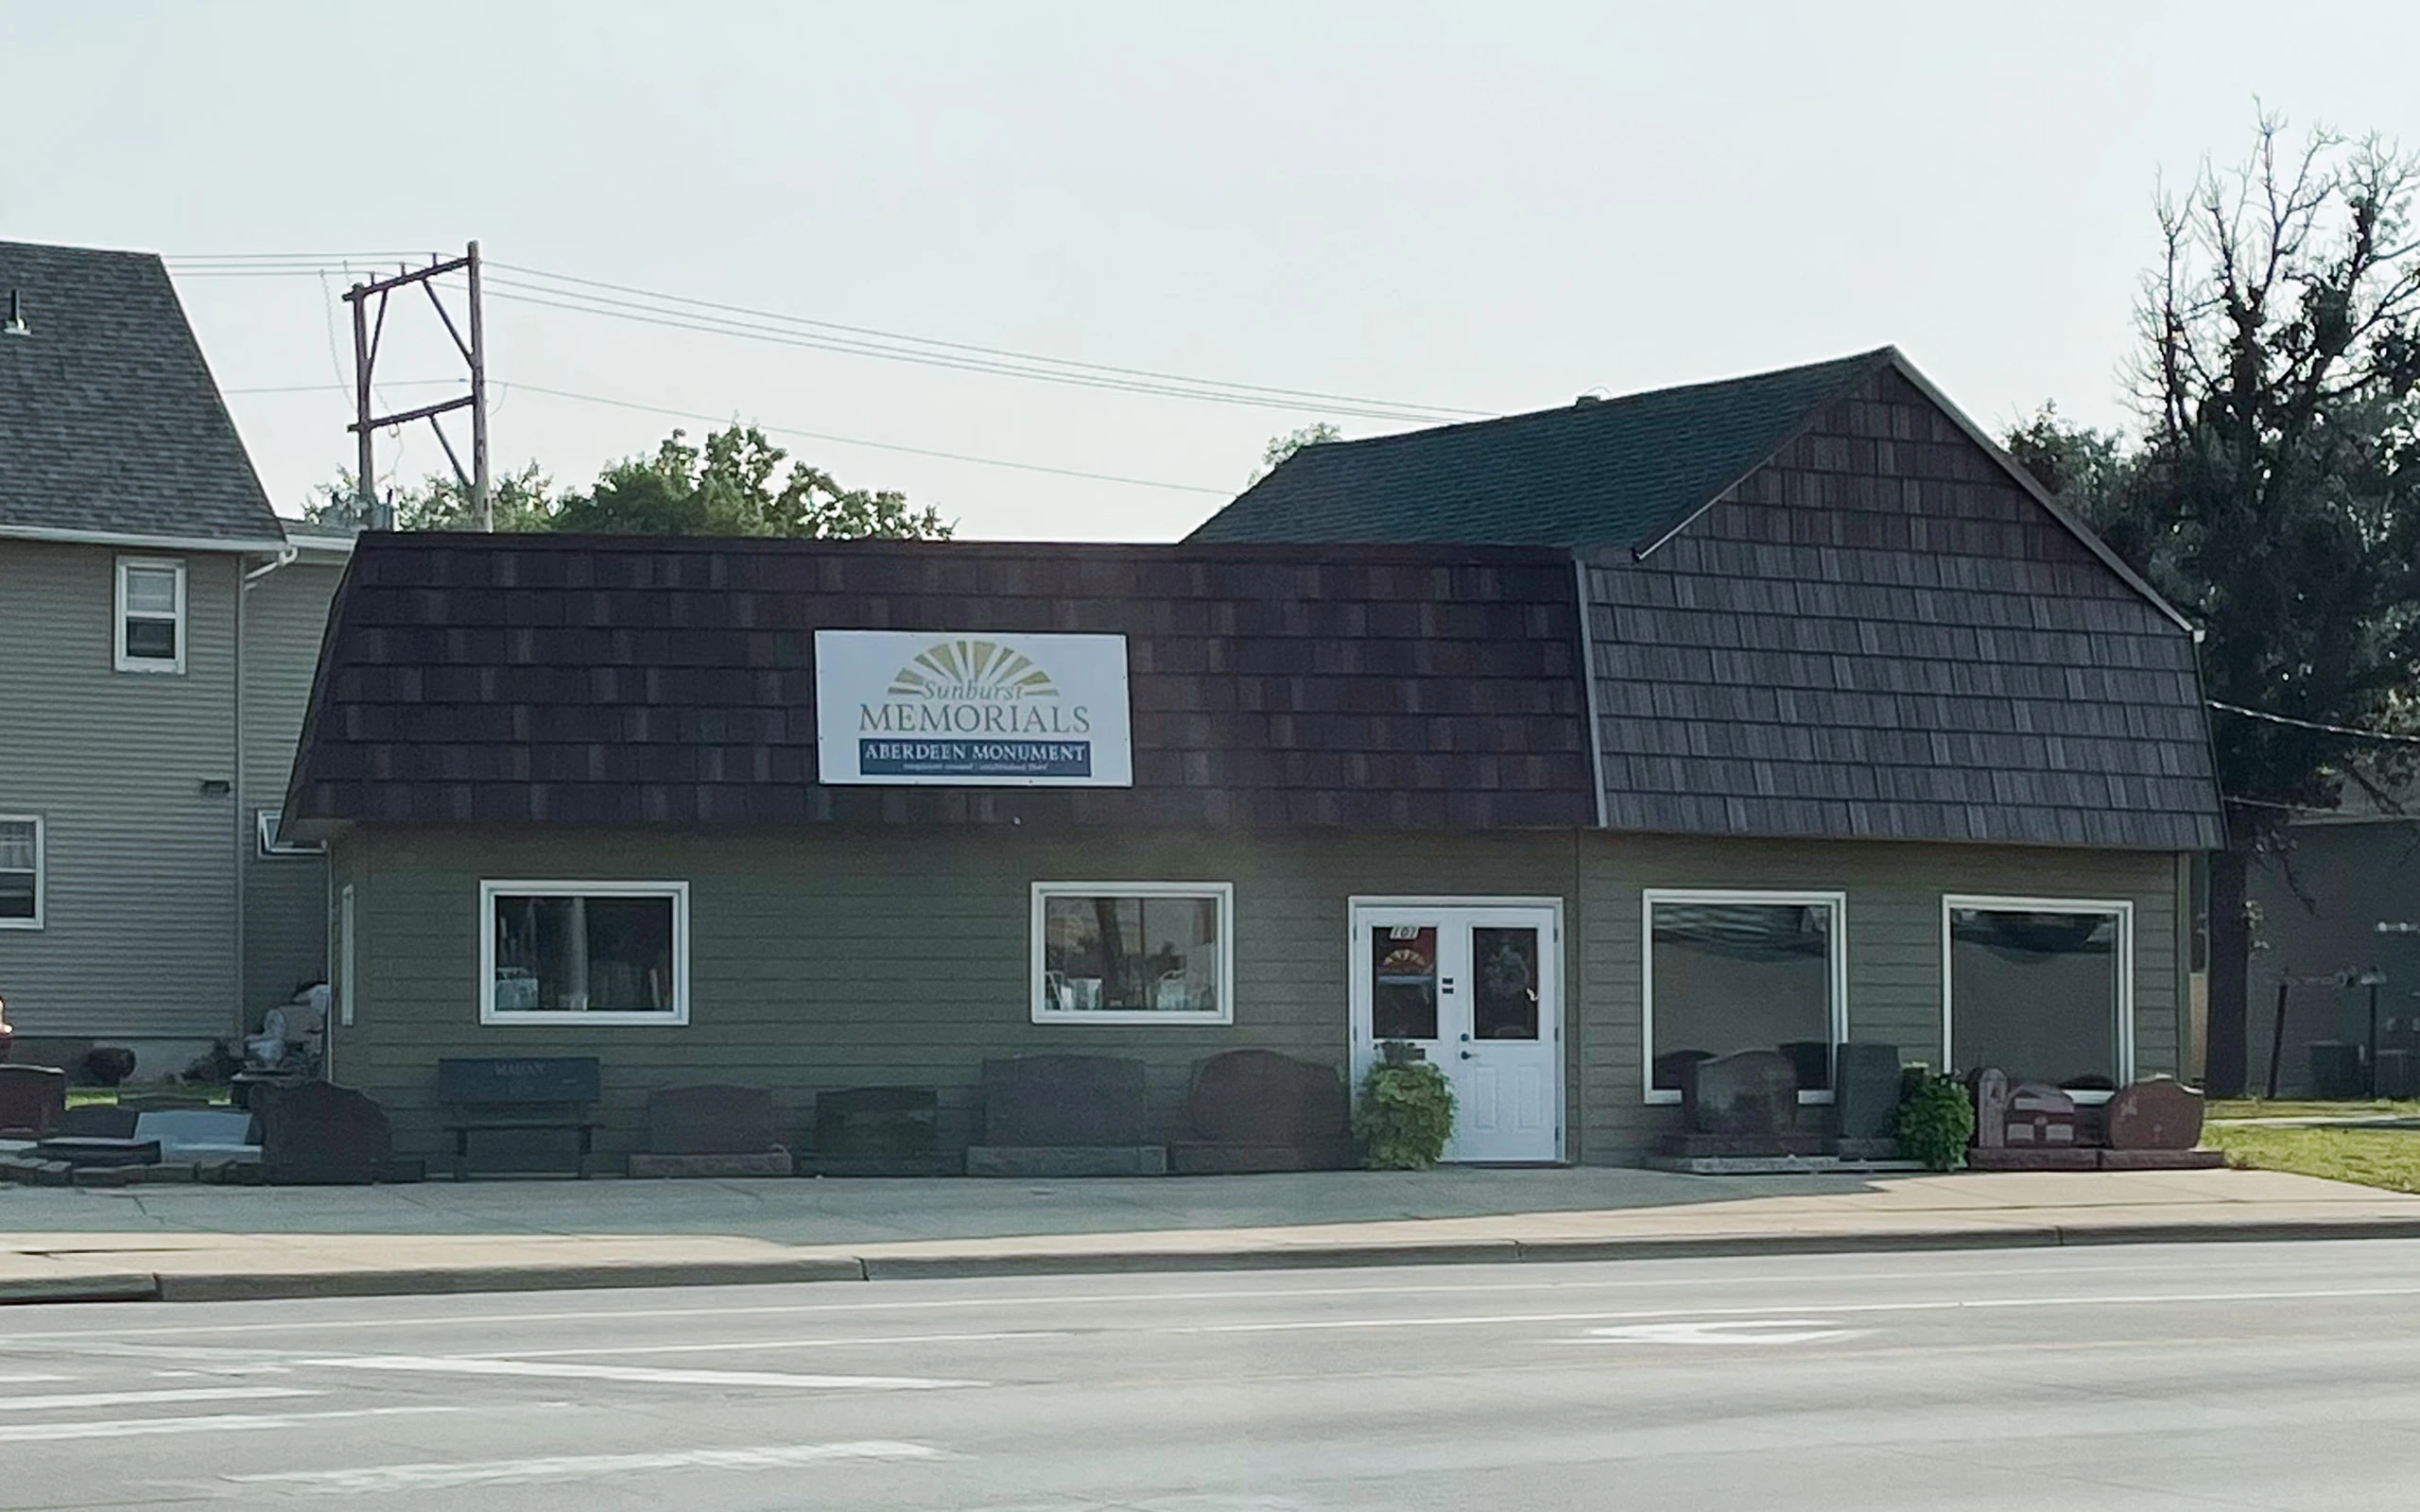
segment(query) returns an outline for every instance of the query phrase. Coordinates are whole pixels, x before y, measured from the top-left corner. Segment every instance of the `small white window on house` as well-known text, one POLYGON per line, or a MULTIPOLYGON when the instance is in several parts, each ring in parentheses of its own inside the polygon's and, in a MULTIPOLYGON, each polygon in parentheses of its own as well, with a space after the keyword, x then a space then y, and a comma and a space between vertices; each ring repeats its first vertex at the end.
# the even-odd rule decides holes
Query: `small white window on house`
POLYGON ((1032 1018, 1035 1022, 1144 1023, 1232 1023, 1232 884, 1037 883, 1032 887, 1032 1018))
POLYGON ((1653 1104, 1681 1101, 1684 1069, 1689 1062, 1753 1050, 1777 1051, 1791 1060, 1802 1104, 1830 1100, 1833 1046, 1846 1036, 1845 898, 1841 893, 1648 889, 1644 896, 1643 1017, 1646 1030, 1646 1099, 1653 1104))
POLYGON ((481 1021, 488 1023, 682 1024, 688 1022, 688 885, 683 882, 482 882, 481 1021))
POLYGON ((181 559, 119 558, 116 569, 114 667, 120 671, 181 673, 184 670, 186 633, 186 566, 181 559))
POLYGON ((2056 1084, 2086 1102, 2099 1101, 2132 1079, 2132 902, 2123 901, 1951 897, 1945 899, 1944 950, 1948 1065, 1958 1073, 1997 1067, 2014 1082, 2035 1081, 2056 1084))
POLYGON ((282 810, 264 809, 256 812, 256 832, 258 854, 263 858, 317 856, 325 852, 324 841, 281 841, 278 833, 282 818, 282 810))
POLYGON ((0 929, 39 929, 43 927, 44 882, 43 830, 42 818, 28 816, 0 816, 0 929))

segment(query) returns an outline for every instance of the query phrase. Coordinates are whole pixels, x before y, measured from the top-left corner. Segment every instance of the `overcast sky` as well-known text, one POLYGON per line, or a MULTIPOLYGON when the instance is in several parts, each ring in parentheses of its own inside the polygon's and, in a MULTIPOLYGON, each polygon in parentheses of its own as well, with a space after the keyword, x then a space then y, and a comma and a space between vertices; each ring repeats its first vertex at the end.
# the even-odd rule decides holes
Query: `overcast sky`
MULTIPOLYGON (((1413 4, 0 4, 0 237, 208 254, 385 253, 480 243, 493 262, 754 310, 1110 366, 1458 410, 1500 413, 1896 345, 1995 430, 2046 399, 2099 423, 2124 418, 2120 372, 2158 185, 2246 148, 2257 99, 2295 120, 2420 141, 2420 7, 2214 4, 1810 5, 1413 4)), ((1051 384, 717 335, 509 301, 502 272, 488 311, 498 470, 530 458, 577 482, 683 421, 537 392, 543 387, 850 439, 779 438, 853 485, 900 488, 977 537, 1167 539, 1184 532, 1244 483, 1270 435, 1332 417, 1353 437, 1403 427, 1317 402, 1270 409, 1051 384), (1145 481, 1117 483, 930 456, 872 442, 1145 481)), ((273 500, 288 513, 351 455, 340 274, 180 280, 181 291, 273 500)), ((397 408, 441 396, 446 353, 402 305, 380 369, 397 408)), ((424 429, 380 455, 407 478, 443 465, 424 429)))

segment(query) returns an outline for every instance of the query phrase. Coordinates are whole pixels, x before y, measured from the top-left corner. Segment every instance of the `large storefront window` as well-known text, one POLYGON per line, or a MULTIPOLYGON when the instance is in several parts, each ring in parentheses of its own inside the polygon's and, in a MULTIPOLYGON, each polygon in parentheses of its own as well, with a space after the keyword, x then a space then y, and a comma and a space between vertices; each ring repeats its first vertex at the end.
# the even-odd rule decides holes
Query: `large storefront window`
POLYGON ((482 952, 482 1022, 683 1023, 687 1022, 687 886, 686 883, 492 882, 481 884, 486 933, 482 952))
POLYGON ((1647 1027, 1647 1098, 1652 1102, 1677 1101, 1687 1063, 1750 1050, 1775 1050, 1789 1057, 1796 1071, 1802 1101, 1829 1098, 1833 1044, 1844 1035, 1845 960, 1841 938, 1844 900, 1841 894, 1648 891, 1646 901, 1643 999, 1647 1027))
POLYGON ((1945 974, 1951 1065, 1960 1072, 1996 1067, 2015 1081, 2047 1081, 2079 1092, 2108 1092, 2131 1076, 2130 1008, 2131 904, 2125 902, 1952 898, 1945 900, 1945 974))
POLYGON ((1150 1023, 1232 1022, 1232 885, 1227 884, 1046 884, 1033 885, 1033 1020, 1038 1022, 1150 1023))

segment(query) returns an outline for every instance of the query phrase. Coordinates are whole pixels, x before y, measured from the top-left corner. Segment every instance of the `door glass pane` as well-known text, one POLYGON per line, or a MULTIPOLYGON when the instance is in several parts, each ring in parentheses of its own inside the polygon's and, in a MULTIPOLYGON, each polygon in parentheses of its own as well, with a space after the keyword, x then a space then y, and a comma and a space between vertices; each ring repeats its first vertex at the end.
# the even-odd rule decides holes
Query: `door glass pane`
POLYGON ((1435 1040, 1438 1037, 1439 1004, 1438 982, 1438 930, 1435 926, 1382 925, 1372 929, 1373 975, 1372 980, 1373 1032, 1374 1040, 1435 1040))
POLYGON ((2115 914, 1956 908, 1950 919, 1950 1001, 1954 1068, 1961 1071, 1997 1067, 2014 1081, 2045 1081, 2078 1090, 2114 1089, 2118 1076, 2118 919, 2115 914))
POLYGON ((1650 959, 1652 1020, 1652 1085, 1659 1090, 1678 1090, 1687 1062, 1752 1050, 1775 1050, 1791 1059, 1801 1090, 1824 1090, 1830 1085, 1834 932, 1831 906, 1823 903, 1737 902, 1672 900, 1654 902, 1650 959))
POLYGON ((1474 1038, 1484 1040, 1535 1040, 1539 1038, 1539 931, 1533 927, 1474 927, 1473 935, 1474 1038))

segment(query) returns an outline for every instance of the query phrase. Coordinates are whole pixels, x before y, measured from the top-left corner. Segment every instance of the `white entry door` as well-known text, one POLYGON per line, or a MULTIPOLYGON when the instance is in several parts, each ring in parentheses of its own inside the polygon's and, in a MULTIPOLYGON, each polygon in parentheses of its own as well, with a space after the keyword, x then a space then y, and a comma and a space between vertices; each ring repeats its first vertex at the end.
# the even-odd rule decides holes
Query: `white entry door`
POLYGON ((1563 1094, 1559 909, 1550 904, 1356 902, 1352 908, 1353 1057, 1356 1086, 1387 1040, 1409 1042, 1444 1072, 1457 1096, 1456 1123, 1443 1159, 1458 1162, 1542 1162, 1561 1160, 1563 1094))

